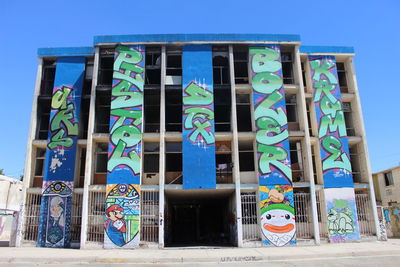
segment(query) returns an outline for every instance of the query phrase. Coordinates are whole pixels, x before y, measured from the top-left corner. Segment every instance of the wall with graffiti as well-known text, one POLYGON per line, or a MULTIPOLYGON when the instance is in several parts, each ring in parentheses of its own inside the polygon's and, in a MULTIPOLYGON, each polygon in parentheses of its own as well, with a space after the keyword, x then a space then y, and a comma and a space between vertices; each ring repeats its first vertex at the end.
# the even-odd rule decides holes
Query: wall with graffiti
POLYGON ((260 208, 262 236, 264 245, 282 246, 296 243, 295 228, 295 223, 290 153, 288 136, 289 136, 286 113, 285 94, 283 86, 282 67, 280 56, 280 45, 266 45, 264 46, 249 46, 249 52, 251 71, 251 81, 253 90, 254 112, 254 116, 256 128, 256 135, 258 170, 260 201, 260 208))
POLYGON ((139 230, 140 214, 140 189, 141 171, 142 137, 143 98, 144 76, 145 52, 144 46, 116 46, 114 62, 110 119, 110 134, 108 154, 106 200, 105 233, 104 248, 121 248, 138 247, 140 238, 139 230))
POLYGON ((214 129, 213 87, 212 50, 211 45, 187 45, 183 47, 183 127, 182 131, 183 169, 183 189, 216 189, 216 184, 215 140, 214 129))
POLYGON ((82 87, 85 68, 85 57, 60 57, 57 61, 56 73, 51 106, 50 123, 47 144, 41 207, 40 215, 39 232, 37 246, 44 247, 70 247, 70 232, 71 216, 72 194, 74 177, 79 118, 82 87))
POLYGON ((328 219, 328 229, 329 237, 331 242, 338 242, 359 240, 360 238, 355 201, 353 180, 351 166, 349 156, 349 151, 345 121, 342 105, 335 57, 331 56, 309 56, 310 65, 313 90, 313 99, 315 106, 318 128, 318 135, 320 142, 320 150, 323 174, 326 202, 326 207, 328 219), (342 223, 336 223, 338 219, 342 223))

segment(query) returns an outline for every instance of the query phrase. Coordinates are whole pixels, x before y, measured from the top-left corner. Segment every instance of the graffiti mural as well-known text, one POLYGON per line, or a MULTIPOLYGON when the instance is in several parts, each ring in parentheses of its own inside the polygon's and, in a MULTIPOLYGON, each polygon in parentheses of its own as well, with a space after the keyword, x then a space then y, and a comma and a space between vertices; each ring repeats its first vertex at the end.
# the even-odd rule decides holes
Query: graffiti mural
POLYGON ((360 235, 358 223, 357 218, 357 211, 356 207, 354 189, 352 188, 327 188, 329 189, 324 189, 326 206, 327 218, 328 230, 329 238, 331 242, 343 242, 356 240, 360 240, 360 235))
POLYGON ((293 199, 292 178, 289 143, 289 135, 287 122, 285 96, 283 85, 282 70, 282 66, 280 58, 280 49, 279 45, 266 45, 264 46, 251 46, 249 49, 249 60, 251 67, 251 81, 253 90, 254 114, 256 129, 257 156, 258 166, 258 174, 260 189, 261 227, 263 235, 263 245, 269 245, 282 246, 296 243, 295 232, 295 216, 293 199))
POLYGON ((182 133, 183 139, 182 143, 183 151, 183 189, 216 189, 216 183, 215 141, 214 128, 214 107, 212 65, 212 49, 210 45, 186 45, 183 49, 183 120, 182 133))
POLYGON ((377 209, 378 219, 379 223, 379 227, 380 235, 378 235, 379 240, 382 241, 387 241, 388 239, 387 231, 386 227, 386 223, 385 218, 383 214, 383 208, 378 206, 377 209))
POLYGON ((266 246, 272 244, 276 246, 283 246, 289 244, 296 244, 295 230, 295 213, 293 195, 293 188, 289 185, 277 185, 273 186, 259 186, 261 215, 261 227, 263 235, 263 242, 266 246))
POLYGON ((70 233, 71 215, 72 195, 75 167, 75 163, 77 143, 81 96, 85 66, 85 57, 61 57, 57 60, 55 80, 51 104, 50 124, 47 143, 45 164, 42 191, 42 198, 37 246, 44 247, 70 247, 70 233))
POLYGON ((349 156, 349 151, 345 121, 342 105, 338 78, 335 57, 331 56, 308 56, 310 64, 313 92, 313 99, 315 107, 318 127, 318 133, 325 191, 325 195, 334 192, 348 192, 344 199, 336 198, 335 203, 347 203, 346 205, 354 206, 354 211, 350 208, 337 208, 326 203, 328 218, 328 227, 329 237, 331 242, 339 242, 359 240, 360 238, 357 219, 357 212, 355 208, 355 204, 354 187, 351 166, 349 156))
POLYGON ((138 247, 140 238, 139 230, 140 206, 140 190, 141 168, 143 100, 144 78, 145 50, 144 46, 116 46, 114 64, 110 118, 110 134, 108 154, 107 177, 107 192, 105 218, 105 235, 104 248, 121 248, 138 247))

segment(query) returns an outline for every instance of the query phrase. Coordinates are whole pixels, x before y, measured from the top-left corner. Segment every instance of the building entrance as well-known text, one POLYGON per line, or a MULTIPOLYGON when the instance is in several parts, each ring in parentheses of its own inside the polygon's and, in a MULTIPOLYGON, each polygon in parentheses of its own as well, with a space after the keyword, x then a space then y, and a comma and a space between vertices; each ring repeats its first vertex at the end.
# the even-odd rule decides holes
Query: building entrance
POLYGON ((182 191, 176 191, 170 194, 166 193, 167 199, 165 234, 166 246, 232 246, 235 244, 236 228, 234 217, 234 201, 232 192, 217 192, 221 190, 200 190, 203 192, 197 192, 190 190, 192 194, 182 191))

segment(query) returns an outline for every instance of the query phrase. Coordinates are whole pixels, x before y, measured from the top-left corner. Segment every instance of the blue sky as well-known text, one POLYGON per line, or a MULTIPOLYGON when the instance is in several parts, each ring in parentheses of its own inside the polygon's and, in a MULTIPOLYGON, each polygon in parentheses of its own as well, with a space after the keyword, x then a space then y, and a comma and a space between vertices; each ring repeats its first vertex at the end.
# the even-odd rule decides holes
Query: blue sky
POLYGON ((18 177, 23 171, 37 65, 36 51, 40 47, 79 46, 91 46, 95 35, 163 33, 265 33, 300 34, 303 45, 325 45, 354 46, 356 51, 355 64, 365 123, 372 171, 377 171, 398 165, 400 161, 400 129, 399 108, 400 90, 397 79, 400 75, 400 29, 400 0, 361 1, 338 0, 328 1, 236 1, 182 0, 158 1, 110 1, 74 0, 0 1, 0 44, 1 58, 0 85, 1 95, 0 168, 4 168, 7 175, 18 177))

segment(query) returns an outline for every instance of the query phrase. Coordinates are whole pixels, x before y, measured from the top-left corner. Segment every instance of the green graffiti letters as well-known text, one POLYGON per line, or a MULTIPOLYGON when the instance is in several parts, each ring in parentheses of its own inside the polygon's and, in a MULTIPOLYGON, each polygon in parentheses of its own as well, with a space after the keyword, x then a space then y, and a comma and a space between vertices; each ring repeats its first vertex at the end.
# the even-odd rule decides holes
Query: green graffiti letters
POLYGON ((252 86, 255 93, 261 94, 263 96, 255 95, 259 100, 255 107, 254 113, 257 129, 256 136, 258 157, 259 175, 270 174, 272 171, 271 166, 273 166, 281 172, 291 182, 291 171, 290 164, 287 164, 288 160, 288 153, 285 148, 280 145, 288 138, 289 134, 287 128, 287 117, 283 106, 277 104, 285 98, 283 92, 283 80, 281 76, 281 71, 282 65, 280 61, 280 57, 279 50, 264 46, 262 47, 249 47, 249 53, 251 58, 252 76, 252 86))
POLYGON ((110 115, 112 115, 110 133, 110 139, 113 149, 109 158, 107 168, 109 172, 113 172, 114 168, 122 165, 129 167, 135 176, 140 174, 141 143, 142 135, 141 131, 142 117, 143 93, 144 82, 143 75, 144 71, 143 64, 143 53, 135 48, 123 46, 116 47, 116 57, 114 63, 114 67, 113 80, 119 82, 113 85, 111 107, 110 115))
POLYGON ((73 102, 69 98, 73 90, 73 89, 69 87, 64 86, 61 88, 56 90, 53 95, 51 105, 52 109, 55 113, 52 118, 50 124, 50 131, 55 134, 51 134, 50 141, 48 144, 49 149, 53 149, 59 146, 66 148, 70 148, 74 144, 73 137, 78 136, 78 124, 75 120, 75 107, 73 102))
POLYGON ((199 142, 197 141, 202 140, 208 145, 215 143, 215 137, 211 129, 214 118, 214 111, 209 107, 213 102, 213 92, 207 90, 196 83, 192 81, 184 90, 184 94, 183 99, 184 108, 183 112, 186 116, 184 119, 184 129, 187 130, 192 131, 188 136, 190 141, 193 143, 199 142))
POLYGON ((334 60, 327 58, 311 60, 310 61, 311 70, 315 73, 313 75, 314 101, 316 108, 320 110, 321 114, 319 122, 319 129, 318 136, 320 139, 322 149, 328 153, 328 156, 322 160, 323 170, 324 171, 331 169, 343 169, 351 172, 351 165, 348 156, 344 151, 344 148, 340 137, 346 137, 347 135, 344 115, 341 102, 335 95, 335 89, 337 91, 338 81, 334 73, 336 67, 334 60))

